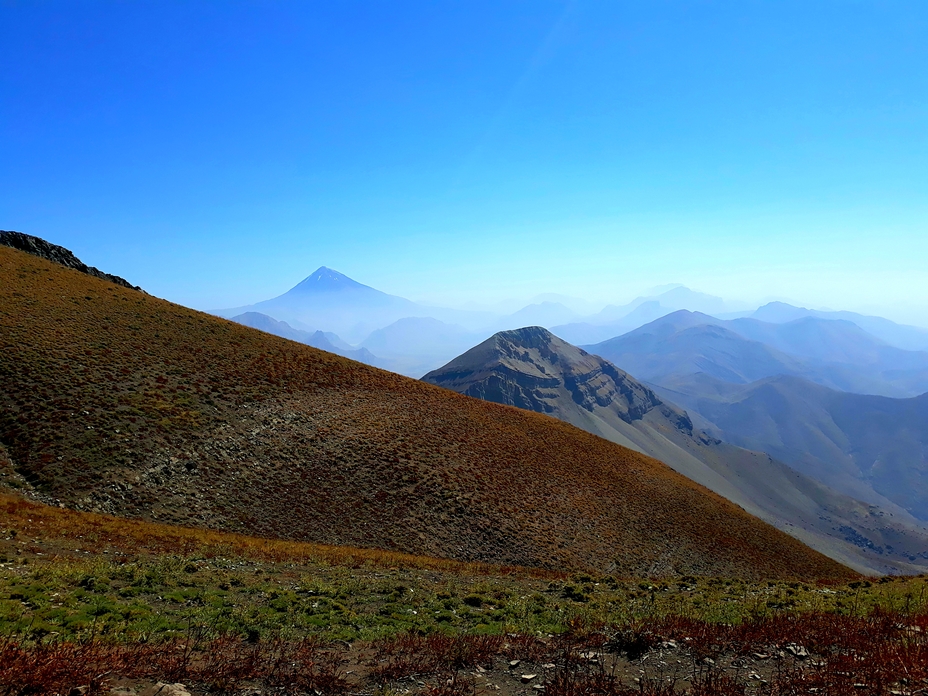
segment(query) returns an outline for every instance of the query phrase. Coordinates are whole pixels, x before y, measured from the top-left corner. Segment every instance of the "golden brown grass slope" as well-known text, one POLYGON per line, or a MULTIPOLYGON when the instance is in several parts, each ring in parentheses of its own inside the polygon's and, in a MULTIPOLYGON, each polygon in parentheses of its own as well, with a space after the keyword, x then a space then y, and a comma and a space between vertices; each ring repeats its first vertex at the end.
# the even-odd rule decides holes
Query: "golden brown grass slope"
POLYGON ((653 460, 547 417, 472 399, 147 296, 10 249, 0 248, 0 435, 16 470, 43 499, 78 509, 283 539, 386 549, 462 560, 552 568, 587 568, 629 575, 687 574, 803 578, 847 577, 851 572, 653 460))
POLYGON ((7 540, 0 539, 0 550, 13 557, 11 550, 19 543, 33 563, 38 560, 30 551, 41 548, 39 555, 80 558, 83 552, 99 558, 101 553, 110 554, 115 558, 158 557, 168 554, 176 556, 200 555, 211 557, 224 555, 246 560, 276 563, 311 563, 352 568, 359 567, 428 570, 456 575, 501 577, 514 574, 520 577, 563 578, 565 574, 549 570, 458 561, 377 549, 326 545, 295 541, 261 538, 220 531, 145 521, 51 506, 25 498, 17 494, 0 491, 0 518, 5 526, 16 530, 16 535, 7 540))

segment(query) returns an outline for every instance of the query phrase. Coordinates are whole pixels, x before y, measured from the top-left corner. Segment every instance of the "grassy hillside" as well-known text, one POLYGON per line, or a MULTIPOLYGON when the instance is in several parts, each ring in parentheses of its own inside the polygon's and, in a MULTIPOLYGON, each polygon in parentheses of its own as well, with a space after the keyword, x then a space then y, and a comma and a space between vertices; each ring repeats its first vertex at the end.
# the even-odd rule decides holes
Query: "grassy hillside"
MULTIPOLYGON (((712 622, 736 622, 777 609, 862 612, 900 600, 890 592, 871 592, 855 599, 846 591, 816 592, 822 587, 791 581, 763 583, 725 579, 646 580, 469 563, 389 552, 264 539, 56 508, 0 493, 0 508, 4 521, 0 536, 0 634, 58 632, 78 639, 92 628, 94 603, 103 602, 96 630, 128 632, 129 636, 183 631, 191 619, 241 632, 321 634, 328 638, 373 639, 400 631, 563 632, 576 617, 595 622, 650 618, 679 613, 712 622)), ((879 589, 891 591, 901 586, 890 583, 879 589)))
POLYGON ((464 560, 554 568, 587 568, 629 575, 697 574, 742 577, 847 577, 850 572, 657 462, 549 418, 467 398, 147 296, 10 249, 0 249, 0 442, 7 447, 14 468, 44 500, 80 509, 286 539, 385 549, 464 560))

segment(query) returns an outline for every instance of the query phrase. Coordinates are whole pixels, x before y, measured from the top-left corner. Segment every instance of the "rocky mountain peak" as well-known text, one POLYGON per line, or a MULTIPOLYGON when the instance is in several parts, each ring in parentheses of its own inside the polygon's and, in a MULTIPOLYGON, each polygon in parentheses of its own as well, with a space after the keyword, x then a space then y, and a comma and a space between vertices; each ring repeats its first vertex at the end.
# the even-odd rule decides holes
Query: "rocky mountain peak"
POLYGON ((311 293, 325 293, 363 290, 376 291, 362 284, 335 270, 322 266, 294 287, 290 292, 311 293))
POLYGON ((662 409, 678 428, 692 433, 692 424, 686 414, 665 406, 653 392, 610 363, 562 340, 541 327, 526 327, 498 333, 483 343, 468 351, 443 367, 424 376, 422 380, 478 398, 549 414, 573 423, 580 410, 597 417, 617 418, 627 424, 639 420, 654 409, 662 409))
POLYGON ((556 342, 564 343, 548 330, 539 326, 530 326, 511 330, 502 331, 495 334, 493 338, 496 339, 497 344, 502 344, 507 343, 525 348, 536 348, 549 347, 556 342))

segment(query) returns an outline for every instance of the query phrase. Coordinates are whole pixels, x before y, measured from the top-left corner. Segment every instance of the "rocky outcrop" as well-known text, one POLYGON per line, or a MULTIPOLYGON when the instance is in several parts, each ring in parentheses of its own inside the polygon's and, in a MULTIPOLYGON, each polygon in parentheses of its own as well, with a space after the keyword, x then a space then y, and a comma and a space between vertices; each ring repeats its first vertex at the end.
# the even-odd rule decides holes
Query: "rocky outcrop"
POLYGON ((663 403, 655 393, 610 363, 565 342, 541 327, 526 327, 497 334, 445 366, 426 375, 422 380, 458 391, 472 397, 557 416, 570 421, 563 412, 569 403, 591 414, 606 410, 626 424, 631 424, 643 418, 655 408, 678 429, 692 435, 693 425, 686 413, 663 403))
POLYGON ((69 250, 61 246, 50 243, 38 237, 18 232, 0 230, 0 245, 7 246, 59 264, 97 278, 105 280, 127 288, 141 290, 141 288, 133 285, 121 277, 105 273, 94 267, 88 266, 82 262, 69 250))

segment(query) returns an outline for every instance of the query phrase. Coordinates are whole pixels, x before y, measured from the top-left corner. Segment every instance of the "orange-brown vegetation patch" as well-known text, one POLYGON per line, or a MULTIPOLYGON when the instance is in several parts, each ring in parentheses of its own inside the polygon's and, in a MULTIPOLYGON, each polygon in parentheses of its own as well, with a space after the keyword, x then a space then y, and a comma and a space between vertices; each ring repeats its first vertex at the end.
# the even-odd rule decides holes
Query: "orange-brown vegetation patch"
POLYGON ((126 517, 332 545, 377 548, 459 560, 560 569, 583 568, 629 576, 683 574, 741 577, 847 578, 853 573, 657 462, 548 417, 472 399, 144 295, 7 248, 0 248, 0 442, 7 447, 15 470, 44 501, 126 517))
MULTIPOLYGON (((156 556, 167 554, 182 556, 229 556, 256 561, 293 564, 324 563, 348 567, 363 566, 428 570, 454 574, 503 576, 515 573, 523 577, 556 578, 564 574, 541 569, 510 567, 473 562, 469 563, 381 550, 331 546, 312 543, 260 538, 200 528, 184 527, 53 507, 0 491, 0 519, 3 525, 16 530, 16 536, 5 543, 13 550, 17 545, 41 549, 46 554, 68 556, 77 551, 92 551, 96 557, 102 552, 134 558, 141 554, 156 556)), ((0 539, 0 551, 5 544, 0 539)))

